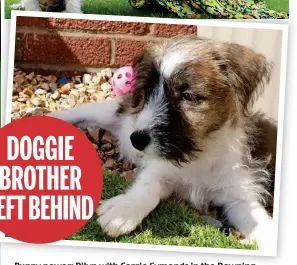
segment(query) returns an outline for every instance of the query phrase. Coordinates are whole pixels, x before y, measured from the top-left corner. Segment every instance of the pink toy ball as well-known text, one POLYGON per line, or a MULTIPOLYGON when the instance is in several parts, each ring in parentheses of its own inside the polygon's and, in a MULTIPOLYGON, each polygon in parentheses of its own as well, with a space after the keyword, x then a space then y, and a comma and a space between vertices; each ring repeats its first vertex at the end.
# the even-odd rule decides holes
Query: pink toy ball
POLYGON ((112 87, 115 94, 120 96, 131 92, 134 90, 135 80, 135 71, 133 67, 129 66, 124 66, 126 67, 122 67, 115 71, 115 72, 112 78, 112 87))

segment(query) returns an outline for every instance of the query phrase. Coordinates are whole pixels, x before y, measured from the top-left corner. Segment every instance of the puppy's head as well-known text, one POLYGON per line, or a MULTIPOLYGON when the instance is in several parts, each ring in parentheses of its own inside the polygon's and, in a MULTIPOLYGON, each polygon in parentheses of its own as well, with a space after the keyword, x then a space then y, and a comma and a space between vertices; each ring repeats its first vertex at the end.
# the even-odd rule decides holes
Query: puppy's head
POLYGON ((188 38, 182 39, 173 39, 165 43, 153 46, 145 50, 135 59, 136 77, 136 87, 133 93, 124 100, 118 111, 123 114, 133 115, 135 120, 134 131, 130 137, 132 144, 136 149, 153 154, 179 164, 184 162, 188 162, 199 157, 199 153, 206 148, 204 144, 206 140, 211 138, 215 131, 219 131, 228 122, 230 127, 236 127, 238 120, 249 114, 249 109, 259 93, 263 84, 269 79, 270 71, 270 65, 262 55, 258 54, 247 48, 240 45, 188 38))

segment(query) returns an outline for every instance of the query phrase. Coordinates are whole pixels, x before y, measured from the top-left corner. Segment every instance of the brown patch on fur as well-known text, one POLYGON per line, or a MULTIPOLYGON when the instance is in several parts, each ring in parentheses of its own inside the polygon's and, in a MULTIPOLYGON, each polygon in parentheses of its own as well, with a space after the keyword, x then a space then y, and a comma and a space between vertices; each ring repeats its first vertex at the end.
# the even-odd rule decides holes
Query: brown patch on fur
POLYGON ((42 9, 46 9, 53 5, 54 4, 56 0, 39 0, 39 4, 42 9))
POLYGON ((265 57, 261 54, 255 52, 250 49, 240 45, 236 44, 223 44, 222 46, 225 56, 224 73, 227 78, 229 83, 235 91, 237 98, 239 102, 242 107, 243 114, 246 115, 254 102, 263 91, 264 85, 265 83, 269 82, 272 67, 272 63, 268 62, 265 57))
POLYGON ((235 126, 239 115, 249 115, 250 108, 263 90, 264 84, 269 81, 272 65, 262 54, 257 53, 250 49, 240 45, 231 43, 222 43, 208 40, 193 38, 187 38, 179 39, 173 38, 169 43, 167 47, 163 47, 164 51, 172 49, 175 44, 177 48, 180 44, 180 49, 188 50, 189 56, 193 58, 189 63, 185 64, 184 69, 190 68, 195 82, 196 89, 203 89, 207 96, 207 101, 211 107, 216 108, 221 115, 220 120, 227 118, 228 114, 232 124, 235 126), (234 109, 234 102, 236 102, 237 110, 234 109), (223 106, 230 106, 229 110, 223 106))
POLYGON ((277 142, 277 125, 275 121, 266 117, 263 114, 257 113, 250 117, 253 123, 254 123, 255 129, 252 135, 251 149, 251 153, 254 158, 258 160, 262 159, 266 157, 270 157, 269 164, 268 162, 267 169, 271 175, 271 180, 267 188, 270 193, 274 192, 275 169, 276 160, 277 142))
POLYGON ((181 39, 173 38, 169 43, 177 42, 177 45, 185 46, 189 51, 189 55, 193 57, 194 60, 207 62, 210 61, 216 66, 218 78, 224 80, 225 84, 234 89, 239 102, 243 108, 243 113, 246 114, 250 107, 261 93, 262 93, 264 84, 269 82, 271 71, 273 64, 266 59, 263 55, 241 45, 232 43, 218 42, 206 39, 199 39, 190 37, 181 39))
MULTIPOLYGON (((189 72, 189 85, 185 92, 189 92, 202 99, 197 102, 189 102, 183 101, 181 105, 190 123, 195 130, 195 137, 206 137, 212 132, 217 130, 237 112, 234 102, 234 95, 233 91, 229 89, 228 85, 223 82, 221 77, 216 68, 215 64, 210 60, 200 60, 196 61, 193 61, 185 65, 185 70, 181 70, 185 73, 189 72)), ((182 75, 178 78, 181 80, 186 80, 182 75)))

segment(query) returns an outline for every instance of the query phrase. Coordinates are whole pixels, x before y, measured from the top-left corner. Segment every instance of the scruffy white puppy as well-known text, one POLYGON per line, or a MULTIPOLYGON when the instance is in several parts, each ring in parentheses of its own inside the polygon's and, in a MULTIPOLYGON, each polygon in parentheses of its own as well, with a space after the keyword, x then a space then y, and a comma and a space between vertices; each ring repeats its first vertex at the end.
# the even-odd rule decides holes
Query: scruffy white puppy
POLYGON ((16 9, 23 8, 27 11, 42 11, 44 10, 52 12, 56 12, 77 13, 82 13, 81 9, 82 1, 84 0, 21 0, 20 4, 15 4, 11 6, 12 9, 16 9))
POLYGON ((197 209, 203 208, 210 203, 224 207, 229 223, 235 226, 249 239, 256 240, 261 249, 273 249, 275 243, 270 239, 274 231, 272 218, 268 215, 262 204, 266 196, 270 177, 267 168, 267 160, 256 158, 251 155, 257 146, 255 135, 255 116, 251 114, 250 108, 264 84, 269 78, 271 65, 262 55, 240 45, 193 38, 171 39, 146 49, 135 61, 136 77, 136 87, 133 93, 122 98, 101 103, 90 103, 62 112, 54 112, 49 115, 80 126, 92 123, 112 132, 118 140, 121 156, 130 160, 141 168, 132 187, 125 193, 103 202, 98 208, 98 222, 107 234, 114 237, 133 231, 152 210, 159 204, 160 200, 165 199, 174 193, 188 201, 197 209))

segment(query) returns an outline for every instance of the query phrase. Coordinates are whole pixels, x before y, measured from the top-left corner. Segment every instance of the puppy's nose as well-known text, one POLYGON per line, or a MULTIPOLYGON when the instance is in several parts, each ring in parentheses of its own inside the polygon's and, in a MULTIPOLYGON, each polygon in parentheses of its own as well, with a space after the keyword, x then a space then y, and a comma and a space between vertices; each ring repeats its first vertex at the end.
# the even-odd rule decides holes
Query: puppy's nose
POLYGON ((148 133, 149 132, 143 131, 135 131, 130 135, 130 139, 132 144, 134 148, 140 151, 143 151, 149 144, 151 139, 148 133))

